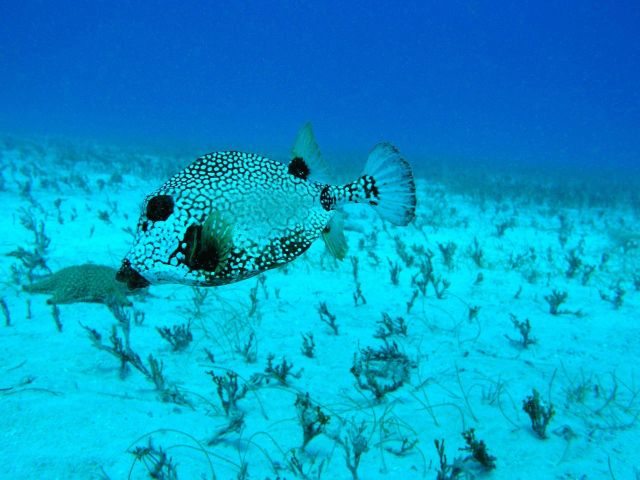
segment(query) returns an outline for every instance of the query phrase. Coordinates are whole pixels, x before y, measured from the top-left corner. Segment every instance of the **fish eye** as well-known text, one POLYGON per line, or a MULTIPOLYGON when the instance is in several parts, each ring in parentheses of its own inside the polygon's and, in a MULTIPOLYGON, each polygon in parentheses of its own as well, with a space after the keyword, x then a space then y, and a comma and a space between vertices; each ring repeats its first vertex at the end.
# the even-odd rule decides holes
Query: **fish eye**
POLYGON ((174 203, 172 197, 169 195, 158 195, 153 197, 148 201, 146 209, 146 215, 149 220, 154 221, 164 221, 173 213, 174 207, 174 203))

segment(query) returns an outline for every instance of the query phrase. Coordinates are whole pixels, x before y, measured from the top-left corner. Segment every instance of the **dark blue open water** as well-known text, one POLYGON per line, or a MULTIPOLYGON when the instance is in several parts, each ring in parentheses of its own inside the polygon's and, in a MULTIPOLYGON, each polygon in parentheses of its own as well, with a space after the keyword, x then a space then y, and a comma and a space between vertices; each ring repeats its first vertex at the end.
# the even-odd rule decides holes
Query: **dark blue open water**
POLYGON ((474 161, 564 164, 631 166, 640 158, 640 5, 637 1, 515 2, 454 1, 450 2, 276 2, 245 2, 26 1, 2 3, 0 18, 0 131, 70 135, 132 143, 189 141, 220 146, 283 148, 303 121, 313 120, 327 150, 361 150, 384 138, 394 141, 410 154, 474 161))

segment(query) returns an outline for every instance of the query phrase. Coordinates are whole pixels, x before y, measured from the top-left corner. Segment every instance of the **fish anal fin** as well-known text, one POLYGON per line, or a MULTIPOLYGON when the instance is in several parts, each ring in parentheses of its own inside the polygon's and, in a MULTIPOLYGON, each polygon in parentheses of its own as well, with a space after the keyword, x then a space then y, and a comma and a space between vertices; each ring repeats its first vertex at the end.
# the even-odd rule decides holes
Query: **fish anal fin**
POLYGON ((328 223, 323 232, 322 237, 329 252, 338 260, 343 260, 346 256, 348 250, 348 246, 346 238, 344 234, 344 223, 343 214, 339 212, 336 212, 328 223))

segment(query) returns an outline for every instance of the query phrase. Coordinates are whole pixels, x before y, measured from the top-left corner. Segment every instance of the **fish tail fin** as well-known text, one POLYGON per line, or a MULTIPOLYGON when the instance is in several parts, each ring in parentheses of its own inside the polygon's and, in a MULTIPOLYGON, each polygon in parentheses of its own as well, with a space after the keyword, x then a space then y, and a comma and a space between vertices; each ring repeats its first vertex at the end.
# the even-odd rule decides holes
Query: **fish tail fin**
POLYGON ((361 203, 366 203, 375 208, 382 219, 399 226, 406 226, 415 218, 416 200, 415 182, 411 168, 407 161, 402 157, 398 149, 390 143, 380 143, 374 147, 370 153, 362 175, 352 186, 357 185, 356 194, 352 200, 361 203))

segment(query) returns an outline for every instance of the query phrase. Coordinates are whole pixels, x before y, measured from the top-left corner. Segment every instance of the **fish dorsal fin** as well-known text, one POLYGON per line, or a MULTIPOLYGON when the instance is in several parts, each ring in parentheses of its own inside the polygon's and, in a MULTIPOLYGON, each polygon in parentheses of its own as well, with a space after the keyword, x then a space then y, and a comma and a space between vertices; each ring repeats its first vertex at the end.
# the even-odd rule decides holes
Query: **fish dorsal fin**
POLYGON ((307 122, 299 131, 294 145, 292 151, 292 156, 288 168, 289 173, 294 176, 305 180, 309 179, 320 182, 327 182, 329 178, 329 170, 322 157, 314 136, 311 124, 307 122))
POLYGON ((344 233, 344 220, 342 212, 336 212, 328 223, 323 232, 322 237, 328 250, 336 259, 341 260, 345 258, 348 248, 347 242, 344 233))

